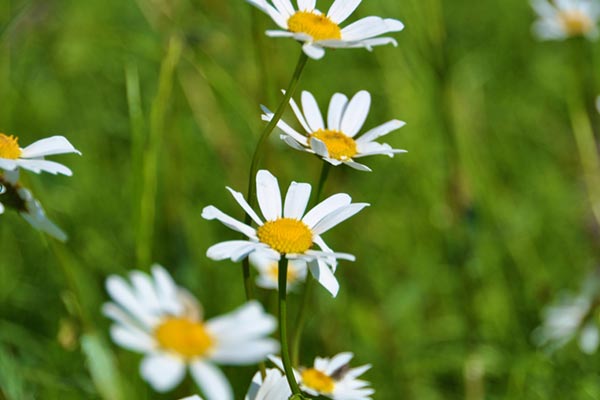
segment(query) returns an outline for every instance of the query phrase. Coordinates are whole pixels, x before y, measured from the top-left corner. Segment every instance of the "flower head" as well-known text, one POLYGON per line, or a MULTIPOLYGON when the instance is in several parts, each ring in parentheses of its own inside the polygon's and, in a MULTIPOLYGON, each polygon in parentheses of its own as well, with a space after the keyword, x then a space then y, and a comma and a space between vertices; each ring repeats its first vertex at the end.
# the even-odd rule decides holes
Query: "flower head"
POLYGON ((265 378, 263 379, 260 371, 255 374, 253 378, 247 394, 244 400, 281 400, 288 399, 292 394, 292 393, 286 378, 278 369, 267 369, 265 378))
POLYGON ((404 26, 400 21, 393 19, 386 19, 374 16, 363 18, 343 28, 339 26, 356 10, 362 0, 335 0, 326 15, 316 9, 316 0, 298 0, 298 9, 296 10, 290 0, 271 0, 272 4, 266 0, 246 0, 270 16, 273 20, 282 30, 267 30, 267 35, 274 37, 289 37, 304 43, 303 50, 308 56, 314 59, 321 59, 325 53, 324 48, 365 48, 370 50, 375 46, 389 44, 398 45, 393 38, 385 37, 376 37, 384 34, 403 30, 404 26))
POLYGON ((600 332, 594 316, 597 312, 600 290, 600 274, 596 272, 588 277, 581 293, 575 296, 571 294, 564 294, 557 303, 546 308, 543 313, 543 324, 533 332, 533 338, 537 345, 546 347, 551 351, 558 349, 578 336, 578 343, 581 351, 587 354, 595 353, 600 342, 600 332))
POLYGON ((548 0, 532 0, 532 5, 539 18, 534 25, 534 32, 541 40, 563 40, 571 37, 584 36, 590 39, 595 39, 598 35, 597 23, 600 16, 600 3, 596 0, 555 0, 552 2, 548 0))
POLYGON ((103 313, 115 322, 111 329, 111 337, 119 346, 145 354, 140 367, 141 376, 157 391, 164 392, 174 388, 184 377, 187 366, 207 400, 233 400, 232 390, 226 378, 214 364, 247 365, 261 361, 268 355, 278 350, 277 342, 267 337, 276 327, 275 319, 264 312, 261 305, 256 302, 250 302, 231 313, 205 321, 200 306, 189 292, 175 284, 169 274, 161 266, 153 266, 151 276, 135 270, 130 275, 131 284, 116 275, 107 278, 106 287, 114 302, 104 304, 103 313))
MULTIPOLYGON (((325 358, 317 357, 314 362, 313 367, 307 368, 302 367, 297 371, 293 371, 302 390, 312 396, 322 396, 337 400, 371 400, 371 395, 376 391, 369 387, 370 383, 357 378, 372 367, 369 364, 354 368, 350 368, 349 364, 354 355, 350 351, 338 354, 331 358, 325 358)), ((283 369, 283 365, 280 359, 275 357, 269 357, 272 362, 276 364, 278 368, 283 369)))
POLYGON ((340 288, 334 274, 338 259, 355 260, 351 254, 333 252, 320 236, 335 226, 356 214, 369 204, 365 203, 351 203, 351 196, 342 193, 330 196, 305 214, 312 187, 308 184, 292 182, 287 192, 283 206, 278 181, 271 173, 265 170, 259 170, 256 177, 258 204, 265 220, 263 221, 247 202, 242 194, 231 189, 227 188, 239 204, 258 226, 256 229, 229 216, 213 206, 203 208, 202 216, 208 220, 217 219, 228 227, 247 236, 249 240, 237 240, 222 242, 210 247, 207 252, 207 256, 215 260, 230 259, 236 263, 255 251, 272 260, 279 260, 282 255, 291 260, 299 260, 307 262, 312 275, 329 291, 335 296, 340 288), (314 249, 315 244, 320 250, 314 249))
MULTIPOLYGON (((301 98, 302 112, 294 100, 289 101, 299 123, 307 133, 302 135, 281 119, 277 125, 283 132, 281 138, 292 148, 317 155, 333 165, 345 164, 358 170, 371 171, 368 167, 355 161, 355 159, 372 155, 385 155, 392 157, 397 153, 405 153, 405 150, 391 148, 389 144, 376 142, 375 140, 405 125, 404 121, 392 120, 387 122, 368 131, 356 138, 368 115, 371 103, 371 97, 368 91, 359 91, 350 100, 343 94, 337 93, 332 96, 327 113, 327 127, 314 97, 310 92, 304 91, 301 98)), ((263 120, 270 121, 274 113, 263 107, 263 120)))
MULTIPOLYGON (((256 268, 259 273, 256 280, 257 286, 267 289, 271 289, 278 290, 278 278, 279 264, 277 259, 270 258, 265 253, 255 252, 249 255, 250 263, 256 268)), ((302 260, 290 260, 288 265, 287 276, 287 291, 291 290, 298 284, 305 281, 307 270, 307 263, 302 260)))
POLYGON ((63 242, 67 240, 67 235, 51 221, 48 218, 40 202, 34 198, 30 190, 23 187, 18 183, 19 177, 19 170, 7 171, 0 175, 0 193, 2 193, 0 204, 0 214, 3 214, 7 207, 14 209, 34 228, 51 236, 63 242))
POLYGON ((63 174, 68 176, 72 176, 72 171, 64 165, 52 161, 44 160, 45 156, 71 153, 82 154, 76 149, 75 149, 67 139, 61 136, 55 136, 37 141, 30 145, 24 148, 19 147, 18 138, 0 133, 0 168, 10 172, 22 168, 37 173, 44 171, 54 174, 63 174))

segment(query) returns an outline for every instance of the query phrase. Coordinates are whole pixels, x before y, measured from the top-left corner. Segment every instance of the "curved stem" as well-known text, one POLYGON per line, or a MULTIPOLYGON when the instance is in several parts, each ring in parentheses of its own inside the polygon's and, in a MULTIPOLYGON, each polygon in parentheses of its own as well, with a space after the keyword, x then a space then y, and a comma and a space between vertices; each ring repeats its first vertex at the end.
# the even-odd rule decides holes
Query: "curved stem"
MULTIPOLYGON (((301 54, 292 77, 285 93, 282 101, 279 105, 273 117, 265 127, 260 137, 254 152, 250 168, 248 183, 248 191, 246 197, 248 202, 252 207, 256 189, 255 178, 264 147, 268 138, 281 118, 286 108, 298 85, 300 77, 308 59, 305 53, 301 51, 301 54)), ((250 271, 249 258, 245 258, 242 263, 242 269, 244 285, 247 300, 252 300, 254 297, 250 271)), ((251 217, 246 213, 245 220, 245 224, 251 224, 251 217)))
MULTIPOLYGON (((297 366, 299 362, 299 355, 301 344, 302 333, 306 324, 307 310, 314 279, 310 273, 307 275, 301 302, 296 319, 296 329, 292 338, 291 350, 292 358, 292 362, 294 366, 297 366)), ((321 199, 323 189, 331 168, 331 163, 323 162, 316 192, 315 193, 313 205, 316 205, 321 199)))
POLYGON ((279 330, 281 346, 281 354, 285 375, 294 395, 301 395, 301 391, 295 378, 290 358, 289 351, 287 333, 287 277, 288 261, 283 254, 279 260, 278 277, 278 286, 279 308, 279 330))

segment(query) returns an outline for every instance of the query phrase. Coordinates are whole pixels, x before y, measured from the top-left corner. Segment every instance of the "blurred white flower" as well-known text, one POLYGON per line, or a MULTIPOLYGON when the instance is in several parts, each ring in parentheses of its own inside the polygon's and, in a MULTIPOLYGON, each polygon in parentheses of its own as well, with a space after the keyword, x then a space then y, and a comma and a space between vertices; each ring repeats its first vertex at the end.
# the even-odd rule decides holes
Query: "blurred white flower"
POLYGON ((587 354, 595 353, 600 342, 600 333, 597 322, 594 317, 598 306, 597 301, 599 280, 598 273, 593 273, 586 281, 582 293, 576 296, 568 294, 563 295, 556 304, 548 307, 543 311, 543 323, 533 333, 533 340, 539 347, 545 347, 552 352, 577 337, 580 350, 587 354))
POLYGON ((375 16, 365 17, 343 28, 339 27, 355 10, 360 4, 362 0, 335 0, 326 15, 316 8, 316 0, 298 0, 298 10, 295 9, 290 0, 246 0, 251 4, 268 14, 282 30, 267 30, 267 36, 278 37, 289 37, 303 43, 303 50, 310 58, 319 59, 323 57, 325 53, 324 48, 365 48, 371 51, 374 46, 390 44, 398 45, 394 39, 387 37, 376 37, 391 32, 397 32, 403 30, 404 26, 400 21, 393 19, 386 19, 375 16))
POLYGON ((590 39, 596 39, 598 35, 597 23, 600 16, 600 2, 597 0, 532 0, 531 3, 539 18, 534 24, 533 29, 536 36, 543 40, 563 40, 571 37, 584 36, 590 39))
MULTIPOLYGON (((257 252, 252 252, 249 257, 250 263, 256 268, 259 274, 256 279, 257 286, 268 289, 278 290, 278 275, 279 267, 277 259, 270 258, 263 253, 257 252)), ((290 291, 298 284, 305 281, 307 270, 307 263, 302 260, 290 260, 288 264, 287 279, 287 290, 290 291)))
MULTIPOLYGON (((301 95, 302 112, 293 99, 290 104, 300 124, 307 133, 302 135, 281 119, 277 125, 284 133, 280 136, 288 145, 295 149, 315 154, 331 164, 336 166, 343 163, 358 170, 371 171, 368 167, 355 161, 356 158, 374 155, 385 155, 392 157, 397 153, 405 153, 407 150, 394 149, 388 144, 375 142, 375 140, 406 125, 403 121, 391 120, 366 132, 356 139, 355 138, 361 129, 370 111, 371 99, 369 92, 363 90, 355 94, 350 100, 344 94, 336 93, 331 98, 327 114, 327 127, 325 127, 324 119, 313 95, 305 90, 301 95)), ((262 120, 269 121, 273 118, 273 113, 263 106, 262 120)))
MULTIPOLYGON (((19 170, 7 171, 0 175, 0 185, 4 194, 8 199, 5 200, 0 197, 3 201, 9 201, 10 206, 16 210, 32 227, 53 237, 63 242, 67 240, 67 235, 48 218, 40 202, 34 198, 31 192, 18 183, 19 175, 19 170)), ((5 205, 0 202, 0 214, 3 214, 5 210, 5 205)))
POLYGON ((115 322, 110 331, 113 341, 124 348, 144 354, 140 369, 141 376, 158 392, 165 392, 172 389, 183 380, 187 368, 207 400, 233 400, 233 393, 228 380, 214 364, 237 365, 248 365, 257 363, 273 352, 277 352, 279 347, 276 341, 268 337, 276 328, 276 319, 265 313, 259 302, 250 302, 228 314, 204 321, 201 308, 193 296, 183 288, 177 286, 164 268, 154 265, 150 276, 140 271, 130 272, 130 283, 118 276, 110 276, 106 282, 106 288, 114 302, 104 304, 103 313, 115 322))
POLYGON ((326 245, 320 235, 359 212, 369 204, 365 203, 352 203, 349 195, 342 193, 331 196, 320 203, 305 214, 311 191, 311 184, 291 182, 282 207, 281 194, 277 179, 267 170, 259 170, 256 179, 258 204, 265 219, 264 222, 249 205, 242 194, 231 189, 227 188, 239 204, 258 226, 256 229, 229 216, 213 206, 203 208, 202 216, 208 220, 217 219, 228 227, 246 235, 250 240, 237 240, 221 242, 210 247, 207 252, 208 257, 215 260, 230 259, 237 262, 247 257, 252 251, 274 260, 279 260, 282 255, 291 260, 299 260, 307 262, 311 273, 319 283, 335 297, 339 289, 339 284, 334 274, 338 259, 355 260, 353 255, 334 252, 326 245), (321 250, 312 249, 316 244, 321 250))
POLYGON ((255 374, 244 400, 288 400, 292 393, 286 378, 278 369, 267 369, 264 381, 263 381, 260 371, 255 374))
POLYGON ((200 396, 196 395, 195 395, 187 397, 180 399, 181 400, 203 400, 200 396))
MULTIPOLYGON (((354 354, 350 352, 345 352, 338 354, 331 358, 326 358, 316 357, 312 368, 299 368, 299 371, 293 371, 302 390, 308 394, 314 396, 322 396, 337 400, 371 400, 371 395, 375 393, 375 390, 369 387, 370 382, 363 380, 357 378, 372 367, 369 364, 354 368, 349 368, 349 364, 354 354)), ((270 356, 269 359, 283 370, 283 365, 280 358, 270 356)))

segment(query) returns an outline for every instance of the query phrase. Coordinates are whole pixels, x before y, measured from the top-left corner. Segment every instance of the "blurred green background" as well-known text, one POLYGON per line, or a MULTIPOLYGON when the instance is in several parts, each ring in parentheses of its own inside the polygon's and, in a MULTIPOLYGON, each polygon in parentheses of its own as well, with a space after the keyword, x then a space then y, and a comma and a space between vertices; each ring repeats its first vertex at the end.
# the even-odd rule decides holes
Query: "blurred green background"
MULTIPOLYGON (((539 43, 530 33, 534 15, 526 1, 365 0, 351 19, 374 14, 402 19, 408 28, 395 36, 400 46, 364 50, 328 51, 323 61, 309 61, 299 88, 314 92, 323 108, 335 90, 349 95, 366 88, 374 96, 367 129, 395 117, 409 124, 385 139, 395 147, 410 150, 405 156, 365 158, 375 172, 361 173, 344 167, 333 169, 325 193, 344 192, 373 206, 325 235, 333 249, 355 253, 358 262, 339 265, 341 292, 335 301, 322 289, 316 290, 302 357, 303 362, 349 350, 355 353, 354 364, 373 363, 365 377, 375 385, 377 399, 600 399, 598 356, 585 356, 572 344, 550 356, 532 346, 531 331, 540 323, 540 310, 564 288, 575 289, 600 257, 597 228, 591 212, 567 110, 568 98, 581 75, 574 75, 573 53, 584 54, 585 68, 593 73, 596 44, 572 42, 539 43)), ((112 345, 107 334, 109 323, 98 311, 107 297, 103 284, 107 275, 161 263, 203 303, 208 317, 232 310, 245 300, 239 267, 227 261, 218 263, 204 257, 209 245, 235 235, 219 224, 201 219, 202 207, 211 203, 240 218, 241 212, 224 188, 228 185, 245 192, 250 158, 261 128, 259 103, 275 108, 299 55, 299 46, 290 40, 265 38, 262 31, 275 26, 270 19, 241 0, 1 0, 0 5, 0 131, 19 136, 21 146, 53 134, 64 134, 84 155, 56 157, 75 171, 73 178, 23 174, 52 219, 71 236, 65 246, 34 231, 14 211, 2 216, 0 227, 0 399, 173 399, 197 392, 189 377, 174 393, 155 395, 137 374, 140 356, 112 345)), ((286 147, 274 137, 263 163, 286 186, 290 180, 316 182, 320 160, 286 147)), ((254 371, 250 368, 224 368, 241 398, 254 371)), ((261 299, 274 306, 272 294, 260 291, 261 299)), ((326 10, 332 1, 318 1, 319 9, 326 10)), ((588 81, 588 94, 596 91, 588 81)))

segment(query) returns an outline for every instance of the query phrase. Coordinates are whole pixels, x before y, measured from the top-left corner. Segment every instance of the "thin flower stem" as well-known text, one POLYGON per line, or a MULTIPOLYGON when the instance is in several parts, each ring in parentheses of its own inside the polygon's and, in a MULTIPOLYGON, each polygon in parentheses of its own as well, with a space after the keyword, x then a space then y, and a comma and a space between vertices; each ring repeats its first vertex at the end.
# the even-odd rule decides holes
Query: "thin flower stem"
MULTIPOLYGON (((256 189, 255 182, 255 178, 264 147, 268 138, 281 118, 287 106, 297 87, 303 70, 308 59, 305 53, 301 51, 301 54, 292 77, 283 98, 270 122, 266 126, 262 132, 254 152, 250 168, 248 183, 248 190, 246 198, 249 203, 253 206, 256 189)), ((247 300, 252 300, 254 297, 250 271, 249 259, 245 258, 242 263, 242 269, 244 285, 247 300)), ((251 224, 252 221, 250 216, 246 213, 245 220, 245 224, 251 224)))
POLYGON ((284 254, 282 255, 279 261, 278 274, 278 287, 279 309, 279 329, 281 348, 281 357, 283 362, 284 370, 287 380, 294 395, 301 395, 301 391, 295 378, 290 358, 287 334, 287 277, 288 261, 284 254))
MULTIPOLYGON (((307 275, 303 293, 301 303, 296 320, 296 328, 292 338, 291 350, 293 366, 297 366, 299 362, 299 356, 301 344, 302 333, 306 324, 306 320, 309 300, 313 285, 314 285, 314 279, 310 273, 307 275)), ((315 194, 313 205, 318 203, 321 199, 324 186, 328 178, 331 167, 331 163, 323 162, 320 175, 319 180, 315 194)))

